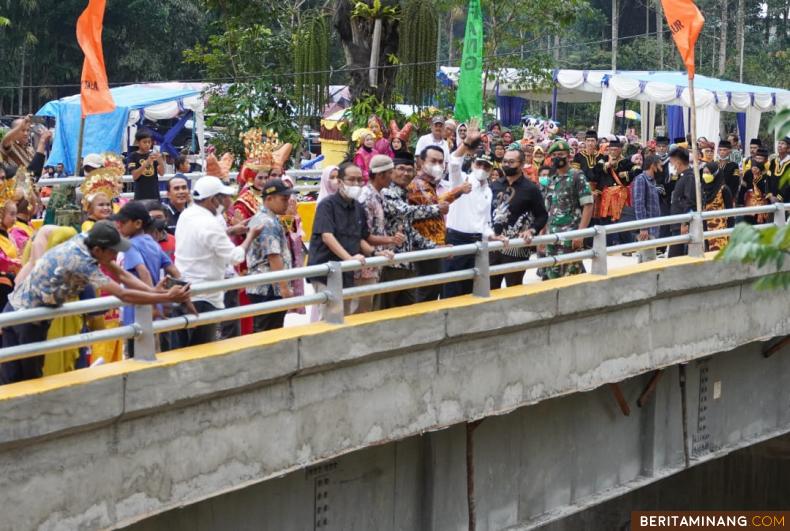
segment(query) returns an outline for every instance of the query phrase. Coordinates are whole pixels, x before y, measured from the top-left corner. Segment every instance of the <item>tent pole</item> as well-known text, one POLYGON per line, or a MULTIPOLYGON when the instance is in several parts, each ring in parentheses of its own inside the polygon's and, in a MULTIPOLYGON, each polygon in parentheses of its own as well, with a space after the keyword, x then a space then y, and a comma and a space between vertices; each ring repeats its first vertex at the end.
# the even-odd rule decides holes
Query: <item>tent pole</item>
POLYGON ((83 154, 83 145, 85 122, 86 118, 84 115, 81 119, 80 126, 78 141, 78 147, 76 165, 74 175, 79 176, 81 171, 83 154))
POLYGON ((694 81, 692 76, 689 76, 689 94, 691 102, 690 122, 692 151, 691 155, 691 159, 693 166, 696 196, 696 206, 697 212, 702 212, 702 205, 701 184, 700 169, 697 160, 697 141, 696 118, 696 104, 694 90, 694 81))

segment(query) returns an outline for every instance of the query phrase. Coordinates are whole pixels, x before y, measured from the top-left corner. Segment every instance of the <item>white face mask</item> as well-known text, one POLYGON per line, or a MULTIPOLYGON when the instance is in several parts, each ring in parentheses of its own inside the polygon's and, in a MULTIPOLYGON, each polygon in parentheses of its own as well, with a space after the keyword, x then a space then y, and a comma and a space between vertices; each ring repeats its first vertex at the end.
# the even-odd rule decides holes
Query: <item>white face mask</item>
POLYGON ((425 173, 431 176, 435 181, 441 180, 444 174, 444 169, 441 165, 435 164, 437 165, 430 165, 425 167, 425 173))
POLYGON ((489 174, 483 170, 481 169, 474 169, 471 176, 479 181, 484 181, 488 180, 489 176, 489 174))
POLYGON ((344 185, 343 187, 344 193, 348 198, 353 200, 357 200, 362 190, 362 186, 348 186, 344 185))

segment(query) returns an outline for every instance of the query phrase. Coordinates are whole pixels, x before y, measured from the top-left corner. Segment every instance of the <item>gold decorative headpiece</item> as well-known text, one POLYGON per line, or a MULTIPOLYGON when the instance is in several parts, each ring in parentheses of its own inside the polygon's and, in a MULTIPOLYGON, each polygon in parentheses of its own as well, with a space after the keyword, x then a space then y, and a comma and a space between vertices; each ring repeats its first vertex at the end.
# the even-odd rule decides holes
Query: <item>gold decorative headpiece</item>
POLYGON ((16 176, 10 179, 0 178, 0 202, 3 203, 8 200, 15 200, 17 184, 16 176))
POLYGON ((99 193, 103 193, 111 200, 117 198, 120 194, 122 186, 122 176, 124 172, 123 166, 119 167, 112 165, 91 171, 80 186, 80 190, 83 196, 82 203, 83 208, 87 210, 94 197, 99 193))
POLYGON ((254 128, 240 135, 245 148, 246 159, 245 166, 256 171, 263 170, 269 170, 274 166, 273 152, 279 148, 282 144, 278 137, 278 134, 271 129, 267 131, 265 137, 262 129, 258 128, 254 128))

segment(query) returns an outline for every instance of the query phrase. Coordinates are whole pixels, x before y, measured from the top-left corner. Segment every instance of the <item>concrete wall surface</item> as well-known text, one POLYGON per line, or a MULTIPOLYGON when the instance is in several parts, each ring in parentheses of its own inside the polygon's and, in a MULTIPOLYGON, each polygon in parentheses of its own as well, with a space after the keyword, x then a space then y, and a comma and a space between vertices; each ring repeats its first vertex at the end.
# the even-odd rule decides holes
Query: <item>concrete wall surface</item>
MULTIPOLYGON (((692 362, 686 366, 689 447, 693 449, 691 467, 686 470, 683 452, 683 425, 678 366, 666 369, 648 402, 641 409, 633 405, 651 377, 648 373, 620 382, 623 394, 632 407, 631 414, 624 417, 608 386, 549 400, 503 415, 485 419, 474 431, 476 530, 525 529, 591 531, 623 529, 632 510, 782 509, 787 500, 788 436, 757 445, 762 451, 741 450, 717 459, 726 453, 790 429, 790 389, 784 383, 790 375, 790 347, 765 360, 759 342, 692 362)), ((456 531, 467 530, 466 424, 354 452, 318 465, 154 517, 129 527, 127 531, 305 530, 456 531)))
MULTIPOLYGON (((605 277, 585 276, 497 291, 489 300, 465 297, 353 317, 340 327, 322 324, 287 329, 169 353, 152 365, 131 361, 0 388, 0 490, 4 515, 0 529, 65 529, 114 527, 292 472, 370 446, 379 445, 468 421, 502 414, 561 395, 584 392, 650 371, 722 352, 759 340, 789 334, 788 293, 756 293, 750 284, 763 273, 752 268, 685 258, 651 263, 605 277)), ((541 502, 538 515, 563 506, 570 498, 554 494, 541 502)), ((590 493, 627 481, 635 469, 588 487, 590 493)), ((743 425, 731 438, 741 441, 751 430, 743 425)), ((554 445, 545 440, 532 442, 550 453, 554 445)), ((757 426, 764 426, 758 412, 748 409, 757 426)), ((775 414, 772 421, 778 430, 784 420, 775 414)), ((521 521, 530 511, 517 511, 521 521)))

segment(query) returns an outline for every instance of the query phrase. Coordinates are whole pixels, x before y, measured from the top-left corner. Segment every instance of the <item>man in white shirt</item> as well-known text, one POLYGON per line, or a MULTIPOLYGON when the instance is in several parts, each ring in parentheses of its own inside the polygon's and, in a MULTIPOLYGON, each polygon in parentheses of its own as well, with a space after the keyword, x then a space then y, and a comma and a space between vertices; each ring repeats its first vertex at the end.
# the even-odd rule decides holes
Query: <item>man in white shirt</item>
MULTIPOLYGON (((224 280, 227 265, 235 265, 242 262, 250 245, 260 232, 262 227, 250 228, 243 243, 237 247, 227 235, 226 226, 221 217, 224 209, 235 192, 234 188, 223 184, 218 177, 206 176, 199 179, 193 186, 192 197, 194 203, 183 211, 178 220, 175 233, 176 244, 175 255, 176 266, 181 273, 181 278, 193 285, 206 282, 224 280)), ((174 333, 174 348, 198 345, 216 340, 218 324, 211 324, 174 333)), ((223 292, 202 293, 194 298, 194 305, 200 314, 224 308, 223 292)))
MULTIPOLYGON (((447 220, 446 244, 451 245, 463 245, 485 240, 509 242, 506 237, 495 235, 492 225, 492 193, 489 182, 494 163, 488 154, 479 154, 474 160, 471 174, 465 174, 461 170, 465 155, 474 153, 480 143, 480 133, 470 127, 466 139, 449 158, 449 178, 451 187, 461 186, 465 182, 470 183, 472 188, 470 192, 461 196, 450 205, 447 220)), ((468 280, 445 284, 443 288, 443 298, 447 298, 472 293, 473 281, 468 280)), ((446 271, 456 271, 474 268, 475 255, 465 255, 448 258, 446 271)))
POLYGON ((440 147, 444 153, 444 159, 449 160, 450 152, 448 141, 444 138, 445 120, 442 116, 436 116, 432 118, 431 125, 431 133, 421 136, 418 140, 415 150, 415 156, 421 155, 424 149, 434 145, 440 147))

